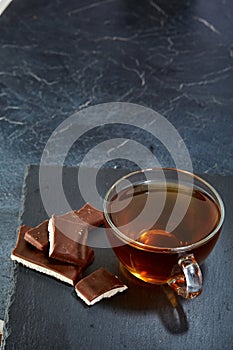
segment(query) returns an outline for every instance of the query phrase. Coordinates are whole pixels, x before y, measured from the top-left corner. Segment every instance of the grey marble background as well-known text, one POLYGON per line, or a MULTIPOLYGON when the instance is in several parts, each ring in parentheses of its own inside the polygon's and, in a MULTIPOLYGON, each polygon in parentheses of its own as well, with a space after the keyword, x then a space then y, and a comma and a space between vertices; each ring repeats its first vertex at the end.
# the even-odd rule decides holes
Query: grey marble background
MULTIPOLYGON (((45 145, 53 130, 72 113, 98 103, 122 101, 135 103, 153 108, 167 118, 180 133, 190 153, 195 173, 233 174, 233 22, 233 4, 231 0, 158 1, 154 0, 53 0, 14 0, 0 18, 0 213, 1 220, 0 231, 0 318, 4 317, 10 285, 10 254, 15 242, 22 183, 26 165, 31 163, 38 164, 45 145)), ((66 160, 67 165, 78 165, 86 152, 108 136, 131 137, 142 143, 154 152, 164 166, 171 165, 171 160, 164 149, 158 146, 153 138, 138 131, 119 125, 114 128, 100 127, 89 133, 75 144, 66 160)), ((109 166, 133 166, 126 161, 107 164, 109 166)), ((143 159, 145 166, 149 166, 147 159, 143 159)), ((95 166, 97 159, 94 159, 91 165, 95 166)), ((83 123, 90 123, 86 118, 83 123)))

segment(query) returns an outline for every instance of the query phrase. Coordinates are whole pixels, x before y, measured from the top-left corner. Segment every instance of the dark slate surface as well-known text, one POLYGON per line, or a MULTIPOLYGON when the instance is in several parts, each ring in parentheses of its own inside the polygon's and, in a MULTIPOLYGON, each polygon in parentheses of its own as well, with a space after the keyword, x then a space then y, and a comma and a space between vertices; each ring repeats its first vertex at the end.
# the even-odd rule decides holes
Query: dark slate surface
MULTIPOLYGON (((231 192, 233 184, 233 176, 210 175, 205 177, 218 189, 224 200, 226 207, 226 219, 222 233, 216 247, 202 267, 204 278, 203 294, 194 300, 187 301, 177 296, 177 309, 172 308, 168 298, 169 287, 143 286, 127 278, 119 269, 118 262, 110 249, 96 249, 96 259, 89 272, 102 265, 117 274, 128 284, 129 288, 127 292, 116 296, 108 300, 103 300, 92 307, 87 307, 76 296, 72 287, 66 285, 54 279, 22 267, 16 264, 14 268, 13 292, 11 304, 8 311, 8 321, 5 333, 5 350, 23 349, 93 349, 97 350, 108 349, 175 349, 201 349, 205 350, 230 349, 233 343, 232 324, 233 311, 232 302, 232 252, 233 243, 232 228, 232 216, 233 202, 231 192)), ((38 187, 38 167, 30 167, 26 179, 23 195, 23 205, 21 215, 22 223, 34 225, 46 217, 40 198, 38 187)), ((67 196, 72 204, 81 205, 80 199, 72 189, 76 176, 77 169, 67 167, 64 172, 67 186, 67 196)), ((99 181, 100 189, 104 192, 106 187, 104 179, 111 182, 114 176, 119 177, 119 170, 104 169, 99 181)))
MULTIPOLYGON (((33 163, 38 164, 45 144, 54 129, 71 114, 87 106, 104 102, 126 101, 141 104, 155 109, 168 118, 181 134, 190 152, 195 172, 233 174, 232 136, 233 132, 233 100, 232 96, 233 86, 232 68, 233 52, 232 40, 233 24, 233 4, 231 0, 208 0, 204 1, 148 0, 14 0, 0 18, 0 215, 1 219, 0 232, 0 318, 4 317, 10 278, 10 268, 9 257, 14 244, 23 175, 26 165, 33 163)), ((100 128, 85 137, 67 160, 67 164, 77 165, 90 148, 105 137, 105 131, 100 128)), ((163 149, 159 149, 157 156, 165 167, 171 164, 163 149)), ((136 139, 153 148, 153 143, 150 138, 135 132, 136 139)), ((123 136, 126 129, 118 126, 117 134, 123 136)), ((151 165, 143 158, 145 166, 151 165)), ((89 166, 96 165, 94 161, 89 166)), ((89 123, 88 119, 82 122, 89 123)))

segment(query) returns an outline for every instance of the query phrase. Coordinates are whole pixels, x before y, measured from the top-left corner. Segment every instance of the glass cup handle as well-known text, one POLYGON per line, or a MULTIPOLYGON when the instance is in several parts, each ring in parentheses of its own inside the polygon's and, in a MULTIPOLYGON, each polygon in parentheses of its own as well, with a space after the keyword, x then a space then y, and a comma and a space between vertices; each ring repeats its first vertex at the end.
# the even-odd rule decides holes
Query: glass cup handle
POLYGON ((183 275, 179 275, 174 277, 168 281, 169 286, 173 288, 177 294, 187 299, 195 298, 201 293, 202 289, 202 275, 201 270, 192 253, 188 255, 184 256, 179 259, 178 264, 183 270, 183 275))

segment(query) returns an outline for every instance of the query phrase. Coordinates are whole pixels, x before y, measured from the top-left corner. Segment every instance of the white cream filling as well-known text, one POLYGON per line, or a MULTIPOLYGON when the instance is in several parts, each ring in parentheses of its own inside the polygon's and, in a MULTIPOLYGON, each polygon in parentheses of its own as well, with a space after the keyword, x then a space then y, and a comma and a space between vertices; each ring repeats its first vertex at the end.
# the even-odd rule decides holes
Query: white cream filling
POLYGON ((60 274, 57 272, 50 270, 46 268, 33 263, 18 257, 13 254, 12 253, 11 258, 12 260, 22 264, 23 265, 27 267, 37 271, 56 278, 64 282, 69 284, 74 285, 73 280, 60 274))
POLYGON ((0 320, 0 334, 3 334, 3 330, 4 322, 3 320, 0 320))
POLYGON ((119 292, 122 292, 128 288, 125 284, 124 286, 115 288, 108 291, 104 293, 90 301, 80 292, 76 289, 75 289, 78 296, 79 297, 88 305, 93 305, 98 302, 104 298, 109 298, 113 296, 119 292))
POLYGON ((54 221, 53 217, 49 219, 48 227, 49 239, 49 255, 50 257, 53 252, 54 248, 54 231, 55 229, 53 221, 54 221))
POLYGON ((0 15, 4 12, 7 7, 11 2, 13 0, 0 0, 0 15))

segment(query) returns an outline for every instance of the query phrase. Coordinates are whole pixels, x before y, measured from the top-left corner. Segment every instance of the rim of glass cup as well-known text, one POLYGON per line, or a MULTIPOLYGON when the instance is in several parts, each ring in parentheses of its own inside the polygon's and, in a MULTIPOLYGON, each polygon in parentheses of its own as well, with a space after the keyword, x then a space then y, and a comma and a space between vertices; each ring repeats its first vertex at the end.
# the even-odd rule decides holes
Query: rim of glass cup
POLYGON ((125 243, 132 245, 139 249, 150 251, 166 253, 179 253, 188 251, 196 248, 203 245, 215 236, 222 226, 225 216, 225 210, 223 202, 221 197, 214 187, 205 180, 197 175, 188 171, 175 168, 164 167, 166 168, 148 168, 135 171, 131 172, 120 178, 110 187, 106 194, 103 202, 104 216, 110 227, 114 232, 119 239, 125 243), (188 175, 204 184, 212 193, 216 198, 213 199, 218 206, 220 211, 220 217, 219 221, 217 225, 207 236, 200 240, 194 243, 189 245, 169 248, 165 247, 159 247, 147 245, 143 243, 131 239, 122 233, 114 224, 110 218, 108 212, 107 208, 108 202, 109 197, 113 189, 121 182, 131 176, 141 173, 151 171, 174 171, 182 173, 188 175))

